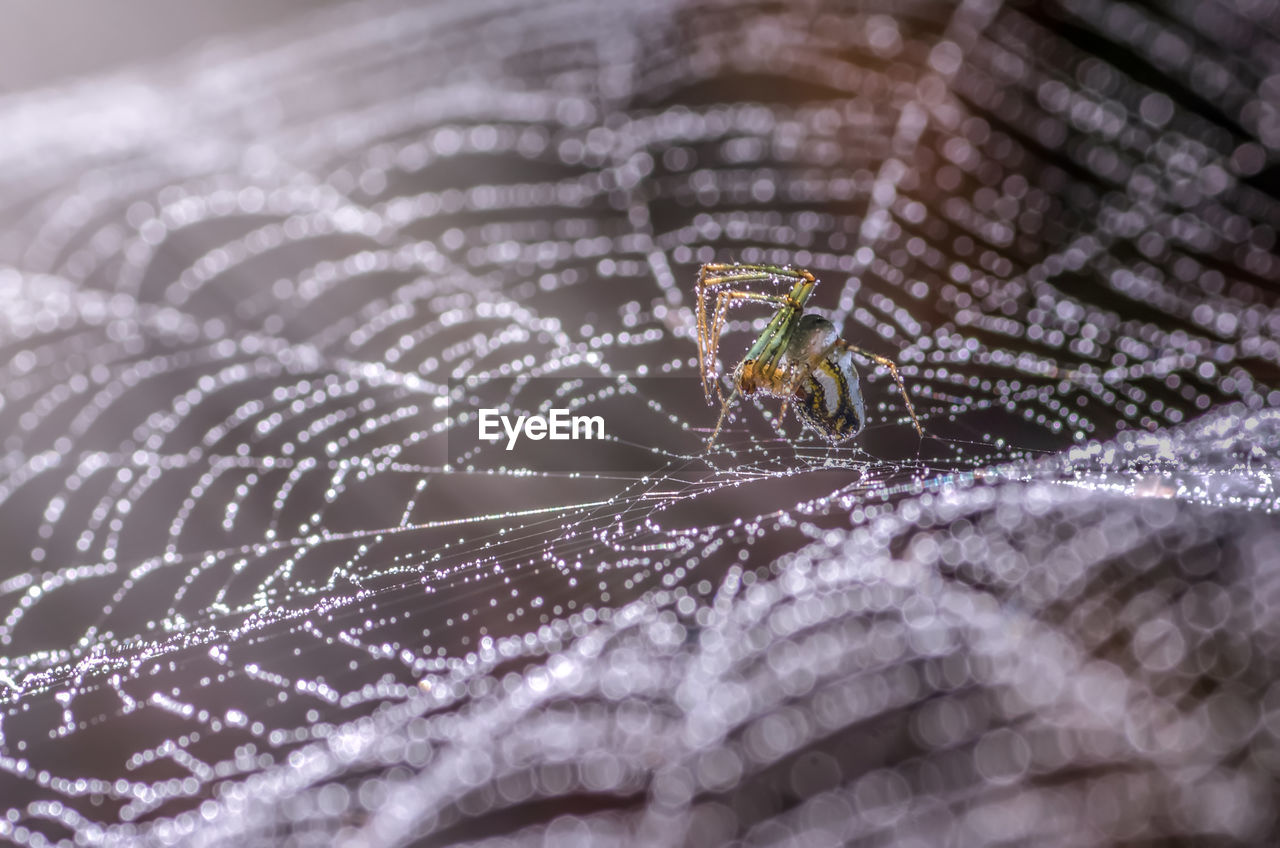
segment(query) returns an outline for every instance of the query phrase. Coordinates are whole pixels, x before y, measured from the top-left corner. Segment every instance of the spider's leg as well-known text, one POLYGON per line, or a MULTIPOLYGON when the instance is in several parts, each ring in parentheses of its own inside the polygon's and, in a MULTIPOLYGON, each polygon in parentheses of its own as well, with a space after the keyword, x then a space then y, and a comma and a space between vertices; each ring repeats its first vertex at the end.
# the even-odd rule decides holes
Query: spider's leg
POLYGON ((700 375, 706 398, 710 402, 709 382, 719 376, 715 373, 708 374, 709 369, 714 372, 715 368, 714 350, 718 343, 718 336, 710 354, 707 349, 710 345, 706 315, 706 305, 710 294, 706 280, 707 276, 708 266, 704 265, 699 272, 697 283, 697 320, 699 363, 700 375))
POLYGON ((696 323, 700 376, 705 394, 707 387, 706 360, 706 313, 704 291, 704 283, 707 266, 703 266, 699 271, 696 287, 696 323))
POLYGON ((762 369, 767 372, 777 367, 790 342, 803 311, 803 307, 814 287, 814 283, 800 282, 793 286, 786 298, 789 309, 780 309, 748 352, 745 358, 757 361, 762 369))
POLYGON ((783 431, 783 424, 791 400, 798 386, 803 378, 803 370, 798 362, 792 362, 788 367, 783 397, 775 427, 781 435, 783 431))
MULTIPOLYGON (((789 343, 794 331, 800 312, 792 295, 780 296, 733 290, 721 293, 717 301, 715 332, 717 344, 724 317, 730 304, 743 301, 770 302, 779 305, 778 311, 741 362, 757 360, 767 368, 773 368, 789 343)), ((713 444, 739 391, 739 381, 735 378, 732 390, 728 398, 722 400, 721 412, 716 425, 707 443, 707 449, 713 444)), ((710 401, 709 390, 704 387, 710 401)))
POLYGON ((784 309, 791 305, 791 301, 785 296, 733 290, 718 293, 710 333, 709 347, 704 349, 706 367, 702 370, 704 394, 710 403, 710 383, 714 383, 719 397, 723 400, 718 381, 714 379, 718 375, 715 363, 719 341, 730 305, 747 301, 768 303, 784 309))
MULTIPOLYGON (((707 358, 714 377, 718 377, 717 361, 718 347, 729 305, 734 300, 725 296, 731 292, 721 292, 718 296, 712 326, 712 335, 713 339, 707 352, 707 358)), ((720 379, 713 379, 717 396, 722 403, 725 402, 720 379)), ((709 404, 710 400, 710 393, 708 385, 704 382, 704 394, 709 404)))
MULTIPOLYGON (((792 339, 804 306, 818 281, 809 271, 772 265, 708 264, 701 266, 697 282, 697 322, 700 376, 707 401, 711 403, 711 386, 713 382, 722 405, 718 421, 707 442, 707 449, 714 443, 739 393, 742 363, 757 361, 760 373, 771 380, 792 339), (768 303, 777 307, 777 311, 739 364, 730 394, 726 399, 721 390, 717 361, 718 347, 730 306, 748 301, 768 303), (722 289, 737 284, 771 283, 775 285, 781 282, 791 282, 791 287, 786 295, 770 294, 734 288, 722 289), (713 290, 718 295, 708 324, 708 303, 713 290)), ((788 400, 784 399, 779 421, 785 416, 788 400)), ((788 386, 795 382, 789 375, 788 386)))
POLYGON ((770 276, 757 270, 741 271, 744 266, 730 265, 704 264, 699 271, 696 287, 697 306, 696 310, 700 376, 707 401, 711 401, 710 384, 717 381, 717 394, 719 394, 715 356, 718 346, 720 332, 719 327, 723 322, 722 317, 718 322, 713 311, 712 326, 708 326, 708 303, 712 293, 731 284, 770 281, 770 276), (726 275, 717 273, 726 269, 739 272, 726 275))
POLYGON ((778 421, 778 428, 780 431, 791 400, 795 395, 796 391, 811 369, 811 367, 801 367, 800 363, 793 362, 789 369, 785 395, 780 409, 778 421))
POLYGON ((790 343, 793 335, 803 315, 804 306, 813 290, 816 283, 800 282, 795 285, 787 296, 794 303, 794 311, 786 317, 785 322, 780 328, 780 334, 777 344, 771 346, 768 352, 767 363, 768 367, 776 367, 790 343))
MULTIPOLYGON (((696 309, 700 374, 706 398, 710 403, 710 385, 718 376, 715 359, 723 318, 717 315, 722 307, 719 299, 709 327, 707 312, 711 293, 725 287, 740 284, 791 282, 791 287, 786 297, 732 289, 733 293, 748 299, 770 302, 779 305, 787 303, 800 311, 818 281, 808 270, 787 268, 782 266, 727 263, 708 263, 700 267, 696 287, 697 305, 696 309)), ((773 359, 776 365, 776 354, 773 359)))
POLYGON ((791 282, 789 297, 794 300, 798 309, 802 307, 818 281, 808 271, 761 265, 704 264, 700 269, 697 282, 699 336, 705 336, 707 303, 713 291, 736 284, 770 283, 791 282))
POLYGON ((711 285, 730 282, 771 281, 775 282, 780 278, 794 284, 798 282, 817 283, 816 278, 806 270, 765 264, 710 263, 703 265, 700 271, 700 280, 704 280, 711 285))
POLYGON ((709 450, 714 443, 728 414, 729 409, 739 393, 736 384, 728 398, 722 402, 720 414, 716 424, 710 436, 707 441, 704 449, 709 450))
POLYGON ((869 359, 888 369, 897 384, 918 435, 923 436, 923 431, 896 365, 893 361, 885 357, 860 348, 842 339, 838 339, 836 344, 845 349, 869 359))

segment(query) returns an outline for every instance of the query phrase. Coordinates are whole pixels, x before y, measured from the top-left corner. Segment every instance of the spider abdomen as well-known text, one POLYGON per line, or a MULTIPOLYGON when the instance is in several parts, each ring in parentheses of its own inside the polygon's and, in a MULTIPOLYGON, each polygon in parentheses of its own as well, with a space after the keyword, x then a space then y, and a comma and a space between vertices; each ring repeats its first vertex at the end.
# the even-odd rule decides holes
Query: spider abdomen
POLYGON ((844 441, 858 434, 865 423, 865 407, 851 354, 843 348, 835 348, 815 364, 798 387, 795 404, 798 416, 829 442, 836 443, 844 441))

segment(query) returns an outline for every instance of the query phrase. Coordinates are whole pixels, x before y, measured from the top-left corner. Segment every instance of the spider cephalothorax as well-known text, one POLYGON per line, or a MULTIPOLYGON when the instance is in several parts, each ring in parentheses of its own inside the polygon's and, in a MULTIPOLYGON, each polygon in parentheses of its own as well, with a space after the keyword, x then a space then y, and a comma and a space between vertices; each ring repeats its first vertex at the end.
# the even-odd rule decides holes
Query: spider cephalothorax
POLYGON ((887 368, 897 383, 916 431, 924 435, 895 364, 886 358, 860 349, 840 338, 834 324, 819 315, 804 312, 805 303, 818 282, 809 271, 769 265, 703 264, 697 282, 697 314, 700 372, 707 401, 711 402, 713 385, 721 404, 721 416, 707 444, 712 445, 736 396, 763 395, 783 399, 782 415, 793 402, 800 418, 826 440, 835 444, 855 436, 865 425, 865 407, 852 354, 860 354, 887 368), (729 307, 744 302, 764 302, 776 307, 773 317, 734 370, 731 393, 726 399, 720 389, 717 349, 729 307), (763 283, 774 285, 774 291, 755 291, 737 287, 763 283), (714 293, 715 303, 708 322, 708 303, 714 293), (780 285, 790 285, 788 293, 778 294, 780 285))

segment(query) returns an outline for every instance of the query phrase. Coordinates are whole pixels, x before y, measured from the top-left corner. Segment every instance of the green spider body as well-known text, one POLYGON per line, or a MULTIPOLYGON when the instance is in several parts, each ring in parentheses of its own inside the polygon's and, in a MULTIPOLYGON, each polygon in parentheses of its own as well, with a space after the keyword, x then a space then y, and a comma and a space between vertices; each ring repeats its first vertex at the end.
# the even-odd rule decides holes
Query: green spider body
POLYGON ((722 404, 721 417, 707 444, 713 443, 736 396, 761 395, 783 399, 783 415, 788 405, 793 403, 800 419, 833 445, 858 435, 865 423, 865 407, 852 354, 857 352, 889 368, 900 388, 917 432, 922 432, 894 364, 883 357, 863 351, 842 340, 829 320, 803 309, 818 281, 806 270, 764 265, 707 264, 699 272, 697 313, 700 371, 708 403, 713 384, 722 404), (732 392, 727 399, 721 393, 716 355, 728 308, 746 301, 767 303, 777 308, 772 318, 733 371, 732 392), (791 284, 786 295, 735 288, 758 283, 791 284), (708 304, 714 293, 716 301, 708 322, 708 304))

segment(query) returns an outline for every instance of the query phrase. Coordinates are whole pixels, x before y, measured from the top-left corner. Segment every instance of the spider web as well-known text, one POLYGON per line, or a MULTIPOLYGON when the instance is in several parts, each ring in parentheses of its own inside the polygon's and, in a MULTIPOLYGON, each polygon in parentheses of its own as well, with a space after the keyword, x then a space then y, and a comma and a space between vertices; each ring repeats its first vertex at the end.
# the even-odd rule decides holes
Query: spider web
MULTIPOLYGON (((0 339, 7 354, 0 409, 0 519, 8 554, 0 574, 0 836, 17 844, 774 844, 1082 844, 1208 838, 1249 845, 1273 841, 1280 705, 1276 686, 1280 321, 1276 300, 1277 15, 1268 3, 901 4, 649 4, 505 3, 346 6, 160 66, 0 101, 0 339), (691 286, 705 261, 793 263, 822 279, 812 301, 854 342, 898 362, 928 436, 917 439, 888 375, 862 369, 870 422, 857 441, 833 449, 765 406, 743 402, 710 453, 701 448, 718 412, 701 402, 691 286), (461 455, 453 437, 472 424, 445 400, 459 380, 471 376, 650 381, 603 398, 570 389, 566 403, 606 414, 611 436, 572 471, 530 469, 500 450, 461 455), (654 465, 637 471, 616 458, 639 449, 654 465)), ((720 349, 730 368, 768 315, 738 308, 720 349)))

